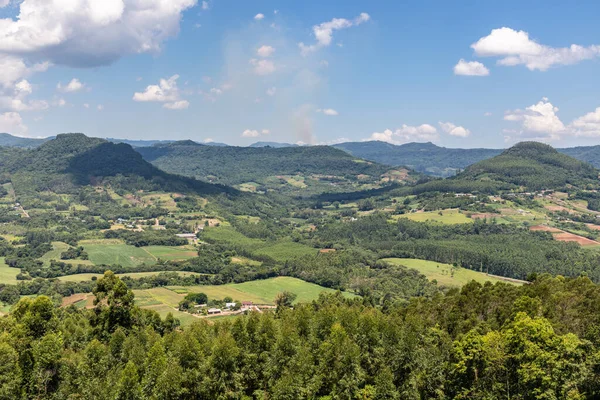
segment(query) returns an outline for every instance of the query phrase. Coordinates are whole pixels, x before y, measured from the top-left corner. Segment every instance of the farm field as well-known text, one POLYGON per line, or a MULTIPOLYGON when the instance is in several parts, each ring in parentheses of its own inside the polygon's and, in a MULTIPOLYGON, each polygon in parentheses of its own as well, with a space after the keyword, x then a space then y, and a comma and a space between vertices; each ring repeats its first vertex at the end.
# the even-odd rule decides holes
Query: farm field
POLYGON ((473 280, 482 283, 489 281, 493 283, 502 282, 514 284, 519 284, 514 282, 505 280, 498 277, 490 276, 484 273, 471 270, 464 268, 455 268, 451 265, 432 261, 413 259, 389 258, 381 260, 394 265, 402 265, 406 267, 418 270, 430 280, 436 280, 440 286, 460 287, 468 283, 473 280), (454 274, 451 273, 454 269, 454 274))
POLYGON ((238 232, 232 226, 221 226, 217 227, 212 227, 203 230, 200 239, 205 240, 238 244, 244 246, 259 247, 264 245, 265 241, 258 239, 249 238, 238 232))
POLYGON ((317 250, 311 247, 285 239, 275 242, 269 242, 264 240, 249 238, 238 232, 231 226, 222 226, 218 227, 205 229, 200 239, 206 239, 219 242, 223 242, 245 246, 255 254, 267 256, 279 261, 284 261, 293 258, 306 255, 316 254, 317 250))
POLYGON ((543 231, 552 233, 555 240, 567 242, 573 242, 577 243, 583 247, 596 247, 600 246, 600 242, 595 241, 582 236, 567 232, 557 228, 544 225, 539 225, 537 226, 532 226, 529 230, 536 231, 543 231))
POLYGON ((7 265, 5 261, 4 257, 0 257, 0 283, 7 284, 17 284, 16 275, 21 271, 17 268, 12 268, 7 265))
POLYGON ((318 250, 300 243, 288 241, 281 241, 269 246, 263 247, 255 251, 254 254, 259 255, 264 255, 272 258, 278 261, 283 261, 297 257, 316 254, 318 250))
POLYGON ((143 264, 153 264, 157 261, 157 257, 151 254, 143 248, 127 245, 123 241, 111 239, 109 240, 81 241, 80 243, 88 254, 91 262, 96 265, 104 264, 108 265, 119 264, 125 267, 131 267, 143 264))
POLYGON ((173 247, 167 246, 149 246, 142 248, 155 257, 165 260, 174 261, 184 260, 192 258, 197 256, 197 249, 193 246, 190 245, 186 246, 173 247))
POLYGON ((52 250, 45 254, 39 259, 44 262, 44 266, 49 266, 51 260, 61 261, 70 264, 81 264, 90 265, 93 263, 89 260, 61 260, 60 257, 63 252, 67 251, 70 247, 69 245, 63 242, 52 242, 53 251, 52 250))
MULTIPOLYGON (((308 302, 318 298, 319 294, 323 292, 328 293, 334 293, 335 290, 322 287, 318 285, 295 278, 289 277, 278 277, 270 279, 251 281, 238 284, 232 284, 212 286, 173 287, 172 289, 180 294, 204 292, 210 299, 213 298, 221 299, 228 296, 240 301, 252 301, 259 304, 272 304, 277 294, 284 291, 288 291, 297 294, 296 302, 308 302)), ((355 297, 353 294, 344 292, 343 295, 350 298, 355 297)))
POLYGON ((439 211, 423 212, 419 212, 394 216, 395 219, 400 218, 407 218, 413 221, 418 222, 424 222, 428 221, 432 222, 436 222, 444 224, 455 224, 470 223, 474 222, 464 214, 459 212, 459 210, 455 209, 449 209, 441 211, 442 216, 439 211))

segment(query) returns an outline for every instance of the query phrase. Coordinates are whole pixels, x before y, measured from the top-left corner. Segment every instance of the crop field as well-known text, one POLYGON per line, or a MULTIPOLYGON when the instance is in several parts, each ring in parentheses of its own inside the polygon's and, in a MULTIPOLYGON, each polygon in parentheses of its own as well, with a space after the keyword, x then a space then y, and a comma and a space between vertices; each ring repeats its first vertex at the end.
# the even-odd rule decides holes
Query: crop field
POLYGON ((0 257, 0 283, 5 284, 17 284, 16 275, 21 271, 17 268, 12 268, 8 266, 5 262, 4 257, 0 257))
MULTIPOLYGON (((212 286, 173 287, 172 289, 182 296, 187 293, 196 293, 201 292, 206 294, 211 299, 222 299, 229 296, 238 301, 251 301, 258 304, 273 304, 274 300, 278 293, 285 291, 293 292, 297 295, 296 302, 308 302, 316 299, 322 292, 334 294, 335 290, 322 287, 318 285, 295 278, 289 277, 278 277, 269 279, 246 282, 238 284, 232 284, 212 286)), ((343 292, 343 295, 350 298, 356 296, 350 293, 343 292)))
POLYGON ((268 256, 279 261, 283 261, 300 256, 313 254, 317 254, 317 250, 311 247, 285 239, 277 242, 270 242, 258 239, 249 238, 238 232, 232 226, 222 226, 218 227, 205 229, 202 234, 201 239, 230 243, 246 247, 255 254, 268 256))
POLYGON ((297 257, 307 255, 313 255, 317 254, 318 250, 303 244, 290 241, 281 241, 269 246, 263 247, 255 251, 253 254, 267 256, 279 261, 283 261, 297 257))
POLYGON ((200 239, 217 241, 252 247, 256 248, 264 245, 265 241, 258 239, 249 238, 238 232, 232 226, 220 226, 218 227, 212 227, 203 230, 200 239))
POLYGON ((193 246, 190 245, 186 246, 173 247, 167 246, 149 246, 142 248, 153 256, 160 259, 172 261, 177 261, 189 259, 197 256, 197 249, 193 246))
POLYGON ((143 264, 153 264, 157 261, 157 257, 151 254, 143 248, 127 245, 122 242, 113 240, 95 241, 89 244, 85 241, 80 242, 89 256, 89 260, 96 265, 104 264, 108 265, 119 264, 125 267, 131 267, 143 264))
POLYGON ((52 250, 45 254, 39 259, 44 262, 44 266, 49 266, 51 260, 61 261, 70 264, 81 264, 90 265, 93 263, 89 260, 61 260, 60 257, 63 252, 67 251, 70 247, 69 245, 63 242, 52 242, 53 251, 52 250))
POLYGON ((479 272, 464 268, 455 268, 451 265, 432 261, 413 259, 389 258, 381 260, 394 265, 400 265, 417 270, 427 277, 431 281, 436 280, 440 286, 456 287, 460 287, 468 283, 473 280, 482 283, 489 281, 493 283, 500 282, 504 282, 514 284, 518 284, 513 281, 504 280, 499 277, 492 276, 479 272))
POLYGON ((532 231, 543 231, 552 233, 555 240, 567 242, 573 242, 577 243, 582 246, 587 247, 596 247, 600 246, 600 242, 595 241, 582 236, 567 232, 557 228, 544 225, 540 225, 536 226, 533 226, 529 229, 532 231))
POLYGON ((413 221, 420 222, 436 222, 444 224, 455 224, 470 223, 474 222, 464 214, 459 212, 459 210, 455 209, 448 209, 441 211, 423 212, 419 212, 413 213, 394 216, 394 218, 407 218, 413 221))

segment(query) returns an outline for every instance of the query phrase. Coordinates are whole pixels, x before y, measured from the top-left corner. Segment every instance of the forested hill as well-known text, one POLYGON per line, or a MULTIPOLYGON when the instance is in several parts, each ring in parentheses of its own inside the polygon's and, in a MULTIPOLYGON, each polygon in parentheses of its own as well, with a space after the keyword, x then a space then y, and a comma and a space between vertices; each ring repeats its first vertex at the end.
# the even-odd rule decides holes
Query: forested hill
POLYGON ((598 186, 598 171, 591 165, 560 153, 549 145, 535 142, 522 142, 505 151, 500 155, 487 160, 481 161, 467 168, 457 176, 455 180, 477 180, 494 181, 521 186, 531 190, 544 189, 556 189, 570 185, 581 187, 588 185, 598 186))
POLYGON ((498 149, 455 149, 440 147, 432 143, 408 143, 399 146, 379 141, 372 141, 368 142, 349 142, 332 146, 343 150, 357 157, 392 166, 404 165, 417 171, 436 176, 446 177, 454 175, 457 171, 465 168, 473 163, 499 155, 503 151, 498 149))
POLYGON ((62 134, 32 150, 5 150, 0 170, 6 179, 11 180, 20 193, 27 192, 32 193, 46 191, 61 193, 71 192, 79 186, 96 183, 111 178, 114 184, 125 186, 129 189, 144 189, 149 187, 165 190, 194 191, 206 194, 225 192, 236 192, 233 189, 165 173, 143 159, 130 145, 112 143, 102 139, 88 137, 82 134, 62 134))
POLYGON ((169 145, 162 145, 136 149, 145 159, 165 171, 231 185, 262 180, 271 176, 293 175, 300 174, 306 175, 315 174, 342 176, 356 176, 360 175, 379 176, 385 173, 389 167, 361 160, 335 148, 323 146, 277 148, 265 147, 256 148, 248 147, 215 147, 186 142, 177 142, 169 145))
MULTIPOLYGON (((444 177, 451 176, 471 165, 484 160, 500 155, 503 151, 502 149, 492 149, 478 148, 472 149, 444 148, 431 143, 410 143, 399 145, 376 141, 368 142, 349 142, 332 146, 343 150, 357 157, 392 166, 400 165, 410 167, 416 171, 435 176, 444 177)), ((557 149, 558 152, 591 164, 596 168, 600 168, 600 146, 582 146, 578 147, 557 149)))

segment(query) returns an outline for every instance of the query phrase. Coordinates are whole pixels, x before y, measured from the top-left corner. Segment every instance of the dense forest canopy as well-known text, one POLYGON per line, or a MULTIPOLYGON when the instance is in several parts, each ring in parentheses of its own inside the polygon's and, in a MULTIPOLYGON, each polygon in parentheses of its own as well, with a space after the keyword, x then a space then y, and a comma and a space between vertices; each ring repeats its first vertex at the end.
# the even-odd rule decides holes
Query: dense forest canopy
POLYGON ((89 311, 72 307, 57 309, 47 297, 21 299, 10 316, 0 320, 1 395, 5 398, 170 399, 426 399, 508 398, 528 400, 541 398, 568 399, 595 398, 600 395, 600 385, 597 374, 600 338, 598 334, 600 289, 586 278, 569 279, 541 276, 533 284, 519 287, 502 284, 469 284, 462 289, 428 299, 416 299, 406 304, 377 308, 370 305, 368 297, 348 301, 338 295, 324 296, 309 304, 301 304, 291 309, 283 301, 274 313, 251 313, 231 321, 210 323, 200 320, 182 330, 171 314, 162 319, 154 312, 134 306, 134 295, 120 279, 108 272, 94 285, 95 307, 89 311))

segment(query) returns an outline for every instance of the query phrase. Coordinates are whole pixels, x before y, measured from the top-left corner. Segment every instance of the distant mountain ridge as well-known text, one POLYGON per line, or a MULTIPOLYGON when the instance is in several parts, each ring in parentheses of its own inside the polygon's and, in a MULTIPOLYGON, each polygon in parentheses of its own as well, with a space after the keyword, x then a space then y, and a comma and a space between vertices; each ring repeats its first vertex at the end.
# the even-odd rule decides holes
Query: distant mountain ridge
MULTIPOLYGON (((453 176, 467 167, 480 161, 500 155, 505 149, 494 149, 480 148, 468 149, 440 147, 430 142, 420 143, 415 142, 399 145, 378 141, 369 141, 367 142, 348 142, 330 146, 344 151, 359 158, 390 166, 404 166, 414 169, 415 171, 438 177, 448 177, 453 176)), ((600 145, 596 146, 581 146, 569 148, 558 148, 557 151, 593 165, 600 169, 600 145)), ((4 133, 0 133, 0 147, 36 148, 54 137, 40 139, 19 137, 4 133)), ((115 143, 124 143, 136 148, 168 145, 177 142, 172 140, 135 140, 112 138, 108 138, 107 141, 115 143)), ((283 148, 312 147, 293 144, 268 141, 259 141, 247 147, 252 148, 283 148)), ((197 142, 190 140, 186 141, 200 146, 223 147, 238 147, 216 142, 197 142)))
POLYGON ((403 165, 420 172, 435 176, 446 177, 455 175, 459 171, 476 162, 499 155, 503 149, 456 149, 440 147, 430 142, 426 143, 409 143, 401 145, 396 145, 379 141, 371 141, 367 142, 348 142, 332 146, 348 152, 355 156, 380 163, 393 166, 403 165))

